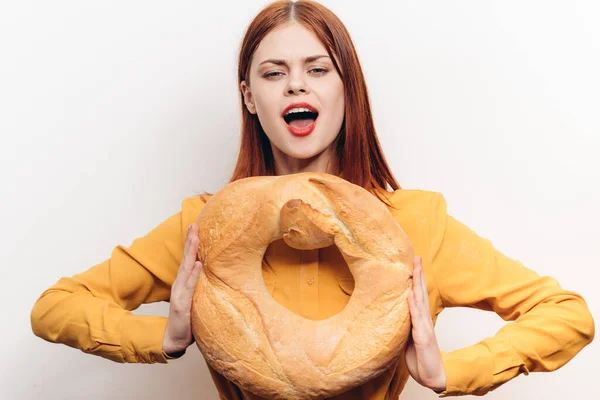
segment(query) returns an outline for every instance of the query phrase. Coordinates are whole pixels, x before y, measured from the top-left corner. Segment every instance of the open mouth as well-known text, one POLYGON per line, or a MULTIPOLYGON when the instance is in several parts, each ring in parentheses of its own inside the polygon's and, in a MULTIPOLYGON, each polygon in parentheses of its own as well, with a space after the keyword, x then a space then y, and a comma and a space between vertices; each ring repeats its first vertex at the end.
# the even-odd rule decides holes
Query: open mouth
POLYGON ((300 129, 305 128, 313 124, 318 117, 318 113, 311 111, 300 111, 296 112, 291 112, 285 115, 284 118, 285 121, 289 126, 300 129))

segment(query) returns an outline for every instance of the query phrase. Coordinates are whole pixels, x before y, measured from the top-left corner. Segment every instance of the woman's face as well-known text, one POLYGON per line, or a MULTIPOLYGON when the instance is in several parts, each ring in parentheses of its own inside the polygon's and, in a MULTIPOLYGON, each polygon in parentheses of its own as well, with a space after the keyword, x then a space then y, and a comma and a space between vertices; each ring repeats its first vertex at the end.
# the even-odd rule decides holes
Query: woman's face
POLYGON ((270 140, 277 161, 290 162, 289 158, 300 159, 308 159, 320 156, 333 142, 339 133, 344 117, 344 87, 342 81, 324 47, 315 35, 298 23, 291 23, 270 32, 262 41, 255 52, 251 61, 249 87, 245 81, 240 86, 244 94, 245 104, 250 112, 257 115, 263 129, 270 140), (306 103, 306 107, 319 114, 308 113, 286 114, 286 110, 298 103, 306 103))

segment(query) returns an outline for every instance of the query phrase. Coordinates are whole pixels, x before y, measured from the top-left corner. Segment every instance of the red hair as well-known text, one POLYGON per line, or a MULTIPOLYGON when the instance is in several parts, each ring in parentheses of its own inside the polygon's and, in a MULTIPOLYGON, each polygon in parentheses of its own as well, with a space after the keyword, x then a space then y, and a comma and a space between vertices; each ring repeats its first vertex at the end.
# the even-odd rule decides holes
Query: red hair
MULTIPOLYGON (((400 188, 386 161, 375 130, 366 83, 358 57, 349 33, 338 17, 323 5, 311 0, 301 0, 295 1, 284 0, 274 2, 263 8, 248 26, 242 42, 238 60, 238 88, 242 81, 249 82, 249 73, 252 56, 262 40, 267 34, 276 28, 291 22, 297 22, 315 34, 326 49, 343 83, 345 100, 345 116, 336 144, 335 155, 338 159, 339 175, 348 181, 369 190, 380 188, 387 192, 388 184, 394 191, 400 188)), ((244 103, 243 93, 240 92, 242 119, 242 126, 239 156, 230 182, 241 179, 254 176, 275 175, 274 160, 270 142, 263 130, 256 115, 249 112, 244 103)))

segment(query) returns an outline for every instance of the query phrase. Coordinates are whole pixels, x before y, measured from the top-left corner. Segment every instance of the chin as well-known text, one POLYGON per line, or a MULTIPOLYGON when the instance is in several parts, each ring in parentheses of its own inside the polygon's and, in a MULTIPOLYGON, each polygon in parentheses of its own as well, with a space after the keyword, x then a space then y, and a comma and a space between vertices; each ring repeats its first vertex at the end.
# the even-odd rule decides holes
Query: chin
POLYGON ((288 156, 297 159, 302 159, 300 160, 308 159, 312 158, 316 156, 320 153, 319 149, 284 149, 283 152, 288 156))
POLYGON ((283 137, 274 138, 270 138, 272 147, 287 156, 297 159, 304 160, 313 158, 323 153, 335 140, 335 136, 329 140, 329 138, 318 137, 320 133, 315 130, 309 136, 296 138, 286 131, 283 137))

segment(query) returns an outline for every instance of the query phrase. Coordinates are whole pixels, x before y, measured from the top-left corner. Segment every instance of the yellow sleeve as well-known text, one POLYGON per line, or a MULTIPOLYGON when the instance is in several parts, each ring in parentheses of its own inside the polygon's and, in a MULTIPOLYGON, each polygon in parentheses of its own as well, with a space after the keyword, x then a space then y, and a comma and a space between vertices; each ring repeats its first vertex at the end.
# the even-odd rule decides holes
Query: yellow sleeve
POLYGON ((555 370, 564 365, 593 340, 595 329, 591 314, 581 295, 563 289, 555 279, 537 274, 518 261, 511 259, 495 249, 489 240, 481 237, 455 219, 447 215, 445 199, 438 192, 433 203, 434 216, 432 220, 431 266, 443 307, 472 307, 495 312, 506 321, 512 321, 501 328, 493 337, 487 338, 474 345, 451 352, 441 352, 447 378, 447 388, 439 396, 464 395, 483 395, 522 373, 555 370))
POLYGON ((169 358, 161 349, 167 318, 160 316, 134 315, 130 312, 144 303, 169 301, 171 287, 182 259, 187 226, 194 221, 199 212, 202 203, 199 198, 189 198, 182 203, 182 210, 164 221, 145 236, 135 239, 130 247, 116 246, 109 259, 77 275, 62 279, 42 293, 34 305, 31 314, 31 323, 34 334, 50 342, 61 343, 117 362, 166 363, 169 358))

